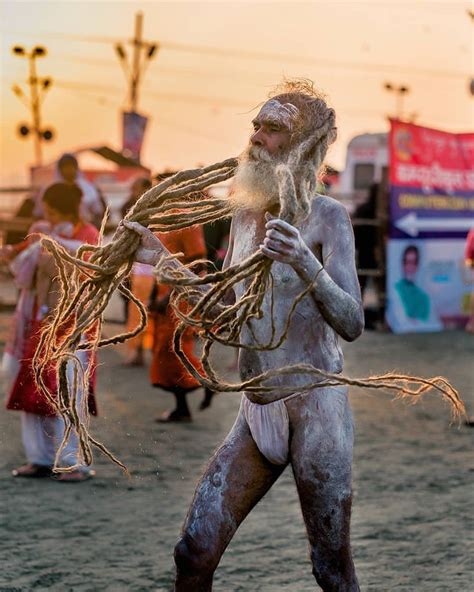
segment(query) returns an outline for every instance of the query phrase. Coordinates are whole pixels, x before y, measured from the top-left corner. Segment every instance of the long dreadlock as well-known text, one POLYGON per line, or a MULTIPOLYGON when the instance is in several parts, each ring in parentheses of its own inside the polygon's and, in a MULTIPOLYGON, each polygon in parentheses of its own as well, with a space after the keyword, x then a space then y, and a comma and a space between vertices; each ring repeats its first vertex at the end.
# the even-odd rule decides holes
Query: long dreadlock
MULTIPOLYGON (((227 383, 218 376, 208 357, 214 343, 256 350, 276 349, 284 342, 297 304, 314 288, 317 276, 293 302, 281 333, 277 335, 271 306, 271 338, 265 343, 242 344, 240 338, 242 329, 250 326, 252 318, 262 318, 262 303, 268 293, 273 297, 272 261, 258 251, 245 260, 222 271, 200 277, 172 264, 168 257, 163 257, 156 267, 157 280, 173 287, 172 306, 180 321, 174 336, 174 349, 185 367, 202 385, 216 391, 264 393, 272 390, 267 381, 277 376, 305 375, 308 383, 297 389, 302 392, 318 387, 343 384, 367 388, 388 389, 402 396, 418 397, 431 388, 438 391, 452 406, 454 416, 464 413, 464 406, 455 389, 442 377, 426 379, 393 373, 361 379, 354 379, 324 371, 308 364, 300 364, 274 369, 237 384, 227 383), (204 376, 198 372, 181 348, 181 338, 187 326, 195 327, 203 342, 202 357, 204 376), (225 295, 240 282, 247 286, 234 305, 222 305, 225 295), (183 301, 191 303, 186 309, 180 305, 183 301)), ((73 256, 51 239, 43 238, 43 246, 54 256, 61 286, 61 296, 52 321, 44 330, 33 362, 37 384, 55 410, 64 417, 66 425, 63 447, 74 430, 78 434, 82 459, 87 465, 92 462, 92 446, 96 447, 125 470, 124 465, 100 442, 89 433, 87 414, 83 421, 75 408, 78 384, 86 384, 90 368, 83 369, 74 352, 80 350, 95 350, 100 347, 123 342, 141 332, 146 327, 147 317, 145 306, 123 285, 131 269, 140 238, 135 232, 122 227, 106 246, 83 245, 73 256), (117 289, 136 305, 140 313, 140 324, 132 331, 102 340, 101 333, 104 311, 113 293, 117 289), (57 369, 58 393, 49 392, 42 374, 51 364, 57 369), (74 384, 68 384, 66 370, 68 362, 74 365, 74 384), (92 327, 95 333, 86 339, 92 327)), ((320 170, 329 146, 336 138, 335 113, 308 82, 287 83, 272 99, 297 107, 299 114, 292 133, 290 154, 276 168, 280 209, 279 217, 292 224, 299 224, 309 215, 311 199, 315 192, 316 172, 320 170)), ((207 167, 180 172, 147 191, 129 212, 124 220, 138 223, 154 231, 167 232, 232 216, 233 206, 229 201, 201 193, 211 186, 230 179, 236 172, 239 160, 232 158, 207 167)), ((61 468, 57 466, 58 453, 54 470, 70 471, 76 467, 61 468)), ((281 392, 295 392, 290 385, 281 392)))

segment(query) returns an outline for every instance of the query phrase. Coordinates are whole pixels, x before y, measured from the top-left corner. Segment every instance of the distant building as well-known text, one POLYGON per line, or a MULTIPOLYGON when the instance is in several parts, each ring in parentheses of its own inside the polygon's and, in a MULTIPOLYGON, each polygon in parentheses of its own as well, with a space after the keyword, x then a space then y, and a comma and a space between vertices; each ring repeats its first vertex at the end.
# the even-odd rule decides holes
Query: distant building
POLYGON ((389 162, 388 145, 388 133, 368 133, 358 135, 351 139, 347 148, 346 163, 344 171, 339 176, 338 192, 344 195, 351 195, 353 200, 356 202, 364 201, 367 197, 369 189, 373 183, 378 183, 387 179, 389 162))

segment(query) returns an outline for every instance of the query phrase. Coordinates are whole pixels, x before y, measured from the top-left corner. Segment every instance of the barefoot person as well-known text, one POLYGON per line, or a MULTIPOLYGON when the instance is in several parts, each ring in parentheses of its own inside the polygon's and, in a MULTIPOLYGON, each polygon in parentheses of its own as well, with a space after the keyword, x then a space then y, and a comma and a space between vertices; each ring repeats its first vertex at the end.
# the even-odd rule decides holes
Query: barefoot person
MULTIPOLYGON (((342 372, 343 357, 337 337, 352 341, 362 333, 363 311, 355 266, 353 233, 348 215, 342 205, 330 198, 315 194, 316 179, 315 160, 321 163, 336 134, 333 110, 308 87, 299 88, 294 85, 265 103, 253 121, 254 130, 236 176, 234 196, 237 208, 233 220, 226 266, 239 262, 259 249, 273 261, 274 298, 266 297, 262 319, 253 319, 240 338, 248 343, 265 340, 269 333, 272 305, 274 322, 281 328, 296 296, 312 282, 312 290, 298 305, 287 332, 287 338, 278 349, 270 351, 241 350, 239 362, 241 378, 245 379, 268 370, 305 362, 334 373, 342 372), (314 135, 322 139, 315 145, 320 155, 311 154, 292 170, 298 196, 303 188, 313 196, 308 215, 302 224, 295 226, 278 218, 277 170, 279 163, 292 163, 292 156, 304 139, 314 135)), ((350 548, 351 478, 353 427, 346 386, 321 387, 305 393, 298 392, 301 376, 281 376, 272 379, 272 392, 261 395, 245 393, 233 428, 210 462, 198 486, 175 551, 177 572, 175 586, 177 592, 210 591, 215 569, 239 525, 275 482, 288 464, 292 466, 310 545, 314 577, 324 591, 359 591, 350 548), (284 386, 295 387, 292 395, 278 391, 284 386)), ((142 261, 155 264, 166 251, 153 234, 136 223, 125 222, 126 227, 142 234, 142 246, 135 255, 142 261)))
MULTIPOLYGON (((170 291, 169 287, 157 284, 149 307, 153 320, 154 332, 152 352, 153 352, 150 368, 150 381, 153 386, 173 393, 175 400, 175 406, 173 410, 165 412, 156 420, 161 423, 176 422, 191 422, 191 414, 187 401, 187 393, 200 388, 200 383, 188 373, 173 350, 173 338, 175 330, 179 321, 169 305, 170 291)), ((181 260, 185 264, 200 259, 205 259, 206 253, 203 231, 200 226, 194 226, 186 229, 160 234, 161 242, 170 253, 182 253, 181 260)), ((194 331, 188 328, 183 336, 182 344, 187 356, 200 369, 199 363, 194 353, 194 331)), ((203 410, 210 406, 213 392, 206 388, 200 409, 203 410)))
MULTIPOLYGON (((46 477, 51 475, 56 454, 64 433, 64 421, 55 411, 39 389, 34 378, 32 362, 42 327, 51 319, 51 313, 55 306, 58 292, 57 269, 51 255, 41 250, 40 244, 36 242, 22 252, 12 265, 16 272, 16 280, 21 292, 16 312, 12 338, 7 345, 3 366, 9 368, 7 379, 11 386, 7 402, 7 409, 21 411, 22 438, 28 463, 12 471, 14 477, 46 477)), ((94 244, 98 243, 99 233, 92 224, 84 223, 79 216, 81 190, 76 186, 63 183, 55 183, 46 190, 43 197, 44 220, 40 229, 37 222, 32 230, 49 234, 69 252, 74 253, 79 246, 85 243, 94 244)), ((60 460, 64 466, 73 467, 77 465, 77 469, 59 475, 56 480, 64 482, 81 482, 93 476, 93 471, 79 463, 79 446, 77 436, 73 433, 62 451, 60 460)), ((83 414, 81 402, 86 397, 90 413, 97 414, 93 390, 93 381, 91 377, 88 393, 79 388, 77 399, 77 412, 83 414)), ((52 369, 44 378, 50 392, 56 391, 56 381, 52 369)), ((76 356, 84 369, 91 354, 86 351, 77 351, 76 356)), ((72 383, 74 379, 74 369, 71 363, 67 367, 68 382, 72 383)))

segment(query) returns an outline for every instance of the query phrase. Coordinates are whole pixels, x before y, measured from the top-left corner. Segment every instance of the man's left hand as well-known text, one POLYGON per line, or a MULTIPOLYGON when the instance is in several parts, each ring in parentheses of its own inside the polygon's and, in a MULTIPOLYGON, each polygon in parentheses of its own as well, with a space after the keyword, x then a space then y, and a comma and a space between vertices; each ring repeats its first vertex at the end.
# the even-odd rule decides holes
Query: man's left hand
POLYGON ((298 229, 290 224, 281 219, 272 217, 269 213, 266 213, 266 235, 264 240, 260 247, 261 252, 268 257, 273 260, 285 263, 294 266, 300 264, 310 253, 309 248, 304 241, 298 229))

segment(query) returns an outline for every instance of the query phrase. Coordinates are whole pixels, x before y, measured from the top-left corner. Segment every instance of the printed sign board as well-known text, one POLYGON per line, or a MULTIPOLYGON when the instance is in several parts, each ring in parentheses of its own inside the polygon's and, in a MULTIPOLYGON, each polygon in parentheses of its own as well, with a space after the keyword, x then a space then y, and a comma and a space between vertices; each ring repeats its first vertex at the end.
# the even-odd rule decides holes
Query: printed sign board
POLYGON ((461 326, 466 322, 472 279, 463 264, 465 240, 468 231, 474 224, 474 134, 453 134, 392 120, 389 139, 390 185, 389 224, 389 239, 387 247, 387 321, 394 332, 433 331, 461 326))

